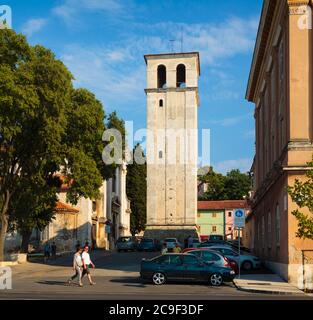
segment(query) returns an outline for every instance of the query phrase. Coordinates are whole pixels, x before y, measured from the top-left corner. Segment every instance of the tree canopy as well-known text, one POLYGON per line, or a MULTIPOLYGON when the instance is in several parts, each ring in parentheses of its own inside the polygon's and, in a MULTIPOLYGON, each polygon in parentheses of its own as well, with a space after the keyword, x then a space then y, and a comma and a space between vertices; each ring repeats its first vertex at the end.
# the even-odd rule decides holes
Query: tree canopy
POLYGON ((213 167, 210 167, 207 173, 198 177, 199 181, 205 183, 207 186, 207 191, 198 199, 201 200, 215 201, 218 200, 239 200, 243 199, 248 196, 249 192, 251 189, 251 180, 248 174, 242 173, 238 170, 233 170, 229 172, 224 176, 223 174, 217 173, 213 170, 213 167))
POLYGON ((73 76, 63 63, 57 59, 51 51, 41 46, 30 46, 23 35, 17 34, 12 30, 5 29, 0 31, 0 194, 0 261, 3 260, 4 242, 9 222, 16 224, 20 231, 28 231, 34 227, 42 228, 50 222, 53 217, 53 208, 56 200, 55 193, 59 182, 56 178, 56 173, 63 175, 69 183, 69 189, 67 195, 69 201, 75 205, 80 197, 95 198, 99 195, 99 189, 105 176, 105 169, 101 157, 103 145, 102 140, 102 134, 105 128, 104 123, 104 112, 101 104, 94 95, 85 89, 74 89, 72 84, 73 76))

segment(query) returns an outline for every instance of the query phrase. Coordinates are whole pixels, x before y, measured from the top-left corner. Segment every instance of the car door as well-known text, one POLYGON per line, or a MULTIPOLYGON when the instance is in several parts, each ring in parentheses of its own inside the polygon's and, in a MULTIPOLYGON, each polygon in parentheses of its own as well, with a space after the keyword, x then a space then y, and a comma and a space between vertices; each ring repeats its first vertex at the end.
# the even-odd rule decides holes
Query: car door
POLYGON ((194 255, 190 254, 191 255, 184 255, 183 257, 184 279, 188 281, 195 280, 200 280, 204 278, 206 272, 205 265, 204 261, 203 261, 199 259, 194 255))
POLYGON ((167 279, 172 280, 183 280, 184 278, 184 270, 182 256, 180 255, 169 255, 169 262, 166 268, 166 273, 167 279))

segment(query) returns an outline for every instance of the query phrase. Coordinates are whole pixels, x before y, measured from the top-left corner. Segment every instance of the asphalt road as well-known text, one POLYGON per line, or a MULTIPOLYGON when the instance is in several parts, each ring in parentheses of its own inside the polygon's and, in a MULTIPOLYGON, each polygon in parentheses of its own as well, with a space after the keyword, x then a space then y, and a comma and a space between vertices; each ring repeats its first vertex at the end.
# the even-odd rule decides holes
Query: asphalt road
POLYGON ((203 284, 194 284, 190 283, 178 284, 167 284, 163 286, 158 286, 141 282, 139 276, 140 261, 144 257, 148 258, 156 255, 156 253, 111 253, 100 251, 90 254, 97 268, 92 271, 96 285, 91 287, 85 277, 84 282, 84 287, 80 287, 76 285, 67 285, 67 280, 72 273, 71 262, 72 264, 72 257, 63 257, 45 264, 40 260, 22 265, 12 267, 13 277, 13 290, 0 290, 0 300, 5 299, 73 299, 111 300, 114 299, 122 300, 126 299, 145 300, 158 300, 162 299, 169 300, 229 300, 300 299, 312 299, 312 297, 278 296, 272 295, 256 294, 239 291, 235 288, 233 284, 227 284, 218 288, 203 284))

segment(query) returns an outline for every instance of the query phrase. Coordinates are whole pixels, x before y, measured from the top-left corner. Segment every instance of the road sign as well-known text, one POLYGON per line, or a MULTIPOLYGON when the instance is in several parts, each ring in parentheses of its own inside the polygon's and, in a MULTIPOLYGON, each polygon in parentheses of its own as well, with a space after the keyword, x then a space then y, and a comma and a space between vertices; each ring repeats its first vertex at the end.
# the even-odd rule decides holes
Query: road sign
POLYGON ((243 228, 245 225, 245 210, 241 209, 235 209, 234 214, 234 227, 237 228, 243 228))

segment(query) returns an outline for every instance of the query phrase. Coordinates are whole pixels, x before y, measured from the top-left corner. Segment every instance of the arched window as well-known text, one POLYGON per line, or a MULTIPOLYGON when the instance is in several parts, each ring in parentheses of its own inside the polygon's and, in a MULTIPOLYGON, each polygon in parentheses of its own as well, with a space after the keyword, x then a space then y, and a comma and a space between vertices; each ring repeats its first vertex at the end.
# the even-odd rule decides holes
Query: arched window
POLYGON ((175 85, 179 88, 185 88, 186 86, 186 69, 185 65, 181 64, 179 64, 176 69, 176 73, 177 85, 175 85))
POLYGON ((160 99, 159 102, 159 107, 163 107, 164 106, 163 103, 163 99, 160 99))
POLYGON ((163 65, 159 65, 158 68, 157 72, 158 76, 158 88, 166 88, 166 67, 163 65))

